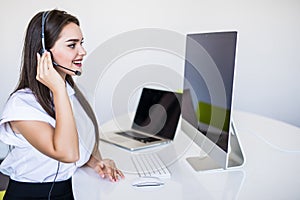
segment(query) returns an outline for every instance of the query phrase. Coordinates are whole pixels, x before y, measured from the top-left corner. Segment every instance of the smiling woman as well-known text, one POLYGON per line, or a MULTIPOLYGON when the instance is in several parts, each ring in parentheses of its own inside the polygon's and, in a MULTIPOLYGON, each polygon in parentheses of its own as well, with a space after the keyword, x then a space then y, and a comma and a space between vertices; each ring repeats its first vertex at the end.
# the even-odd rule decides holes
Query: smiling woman
POLYGON ((72 176, 77 168, 86 165, 96 170, 101 177, 109 179, 114 182, 125 175, 115 167, 115 163, 109 159, 102 159, 98 147, 98 132, 97 121, 93 118, 94 114, 89 104, 74 82, 72 76, 82 72, 82 61, 87 52, 83 47, 83 38, 78 19, 64 11, 56 10, 37 13, 29 23, 26 33, 23 53, 21 73, 18 85, 7 101, 0 119, 0 140, 12 147, 10 152, 1 164, 0 171, 10 177, 8 187, 5 194, 4 199, 21 199, 28 198, 49 199, 53 197, 57 199, 74 199, 72 191, 72 176), (94 130, 82 125, 80 120, 74 117, 74 105, 82 107, 81 112, 76 113, 94 125, 94 130), (93 135, 93 145, 85 147, 82 135, 93 135))
POLYGON ((65 66, 69 69, 73 69, 75 71, 81 71, 83 57, 86 55, 86 52, 82 45, 83 43, 83 39, 81 31, 78 25, 74 23, 70 23, 63 28, 59 38, 55 43, 53 47, 49 50, 52 52, 53 60, 55 63, 59 63, 59 65, 65 66))

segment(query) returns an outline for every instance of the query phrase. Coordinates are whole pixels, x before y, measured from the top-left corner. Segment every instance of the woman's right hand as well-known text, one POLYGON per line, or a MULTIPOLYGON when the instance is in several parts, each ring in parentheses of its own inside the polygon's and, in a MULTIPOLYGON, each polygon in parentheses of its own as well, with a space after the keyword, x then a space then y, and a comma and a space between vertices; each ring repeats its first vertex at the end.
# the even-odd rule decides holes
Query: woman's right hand
POLYGON ((79 140, 75 120, 69 96, 66 87, 64 79, 64 74, 60 74, 53 66, 51 58, 50 52, 46 52, 41 56, 37 54, 37 72, 36 79, 47 87, 52 91, 53 103, 55 107, 55 118, 56 122, 54 128, 47 123, 39 121, 31 121, 27 120, 18 122, 14 124, 19 131, 36 149, 48 156, 60 161, 69 163, 70 162, 76 162, 79 158, 79 140), (43 134, 39 134, 41 130, 43 130, 43 134))
POLYGON ((39 53, 37 53, 37 72, 36 79, 40 82, 46 86, 53 92, 58 89, 61 88, 65 88, 65 82, 63 79, 53 66, 51 58, 50 52, 45 52, 41 57, 39 53))

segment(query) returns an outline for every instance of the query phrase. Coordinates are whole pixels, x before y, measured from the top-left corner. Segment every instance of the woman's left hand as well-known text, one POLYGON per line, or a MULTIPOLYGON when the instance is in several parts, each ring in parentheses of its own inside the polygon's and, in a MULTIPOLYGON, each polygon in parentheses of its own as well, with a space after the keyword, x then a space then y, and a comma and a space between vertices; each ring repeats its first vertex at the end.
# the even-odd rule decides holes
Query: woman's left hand
POLYGON ((110 181, 115 182, 119 180, 121 177, 122 179, 125 177, 123 173, 117 168, 114 161, 110 159, 103 159, 99 161, 97 160, 92 156, 91 155, 91 159, 88 161, 87 165, 94 169, 102 178, 108 178, 110 181))

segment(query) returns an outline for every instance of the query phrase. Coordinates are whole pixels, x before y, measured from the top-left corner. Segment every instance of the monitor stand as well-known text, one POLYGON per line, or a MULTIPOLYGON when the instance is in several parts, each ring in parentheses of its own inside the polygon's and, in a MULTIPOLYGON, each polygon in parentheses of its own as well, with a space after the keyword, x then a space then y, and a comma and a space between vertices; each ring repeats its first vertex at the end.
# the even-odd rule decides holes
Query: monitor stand
POLYGON ((231 130, 230 141, 230 150, 228 160, 228 168, 241 166, 243 165, 245 160, 244 158, 243 151, 240 144, 239 140, 234 123, 232 122, 231 121, 232 132, 231 130))
MULTIPOLYGON (((229 152, 227 166, 226 168, 238 167, 243 165, 245 160, 243 154, 236 131, 236 130, 233 123, 231 123, 231 134, 229 138, 230 139, 229 148, 229 152)), ((224 170, 221 166, 212 159, 209 155, 204 155, 206 156, 187 157, 186 159, 191 166, 192 166, 195 171, 199 171, 220 170, 224 170)))
POLYGON ((195 171, 202 171, 215 170, 219 170, 223 168, 220 166, 212 159, 207 155, 202 157, 198 156, 185 158, 195 171))

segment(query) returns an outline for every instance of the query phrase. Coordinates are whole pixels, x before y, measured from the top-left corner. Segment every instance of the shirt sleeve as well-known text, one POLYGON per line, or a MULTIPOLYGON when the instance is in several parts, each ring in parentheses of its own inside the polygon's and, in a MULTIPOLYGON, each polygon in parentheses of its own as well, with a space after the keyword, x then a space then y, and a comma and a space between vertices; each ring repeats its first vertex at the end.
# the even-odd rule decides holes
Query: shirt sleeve
POLYGON ((48 123, 55 128, 55 121, 41 106, 37 101, 31 91, 32 90, 22 90, 18 91, 12 95, 6 103, 1 116, 0 123, 0 139, 5 143, 12 145, 21 145, 23 138, 21 134, 15 134, 11 129, 7 122, 19 120, 33 120, 42 121, 48 123), (20 139, 21 141, 17 140, 20 139))

